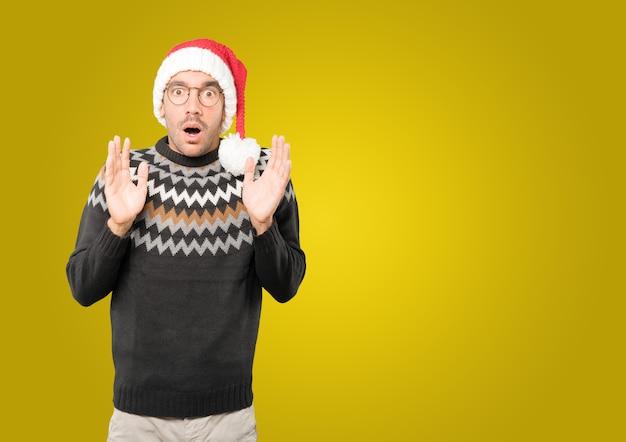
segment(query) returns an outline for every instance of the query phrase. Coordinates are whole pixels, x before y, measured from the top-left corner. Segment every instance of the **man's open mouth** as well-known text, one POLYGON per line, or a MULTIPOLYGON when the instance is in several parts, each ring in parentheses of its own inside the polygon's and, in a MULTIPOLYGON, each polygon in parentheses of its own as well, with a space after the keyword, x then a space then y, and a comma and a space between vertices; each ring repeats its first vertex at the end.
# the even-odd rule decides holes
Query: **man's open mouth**
POLYGON ((200 133, 200 129, 195 127, 188 127, 190 128, 185 128, 184 131, 188 134, 192 135, 196 135, 200 133))

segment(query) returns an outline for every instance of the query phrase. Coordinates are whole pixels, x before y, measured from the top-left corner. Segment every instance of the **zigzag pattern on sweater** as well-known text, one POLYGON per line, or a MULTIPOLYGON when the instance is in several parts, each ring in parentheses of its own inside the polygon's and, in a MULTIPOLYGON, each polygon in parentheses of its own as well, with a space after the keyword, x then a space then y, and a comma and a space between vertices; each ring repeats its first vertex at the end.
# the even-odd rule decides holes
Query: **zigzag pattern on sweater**
POLYGON ((172 238, 166 240, 161 236, 152 237, 151 233, 147 232, 142 236, 138 230, 132 230, 131 237, 136 248, 144 245, 148 252, 156 251, 161 255, 165 254, 175 256, 181 252, 188 256, 194 255, 203 256, 207 251, 214 255, 218 255, 218 252, 228 253, 231 246, 239 251, 244 243, 252 244, 253 238, 252 230, 247 233, 239 231, 236 238, 230 234, 223 240, 219 237, 212 241, 206 238, 200 242, 195 238, 188 242, 184 240, 176 241, 172 238))
POLYGON ((166 229, 173 233, 180 229, 184 235, 188 235, 194 230, 198 236, 208 230, 213 236, 219 228, 226 233, 232 224, 238 228, 242 228, 242 218, 239 213, 244 210, 243 203, 238 202, 235 210, 228 206, 223 213, 218 208, 213 214, 206 210, 202 212, 193 211, 190 215, 185 212, 179 214, 173 209, 166 211, 163 206, 155 207, 153 202, 149 201, 139 219, 145 223, 147 229, 151 229, 153 225, 160 232, 166 229))
MULTIPOLYGON (((151 254, 174 256, 180 255, 195 256, 226 254, 234 250, 240 250, 247 245, 252 245, 253 235, 249 217, 241 200, 242 181, 225 172, 218 161, 202 167, 186 167, 175 163, 159 154, 154 148, 131 151, 131 176, 135 177, 139 162, 143 161, 150 165, 148 181, 148 194, 145 207, 136 219, 130 235, 133 246, 142 249, 151 254)), ((99 207, 104 211, 108 211, 104 191, 104 177, 102 172, 96 180, 87 203, 94 207, 99 207)), ((257 165, 256 177, 260 175, 267 165, 270 152, 264 149, 257 165)), ((294 197, 293 188, 290 183, 285 192, 285 199, 290 200, 294 197)))
POLYGON ((203 193, 198 190, 201 183, 194 187, 192 195, 186 190, 179 191, 175 187, 171 187, 171 183, 163 183, 157 186, 154 180, 149 180, 148 185, 148 190, 150 197, 158 196, 163 203, 171 199, 173 204, 178 205, 183 203, 187 206, 192 206, 196 204, 203 207, 209 202, 214 205, 218 205, 220 201, 229 202, 234 197, 240 197, 242 189, 242 181, 236 181, 236 185, 232 186, 229 182, 224 190, 216 187, 215 193, 207 192, 203 193))

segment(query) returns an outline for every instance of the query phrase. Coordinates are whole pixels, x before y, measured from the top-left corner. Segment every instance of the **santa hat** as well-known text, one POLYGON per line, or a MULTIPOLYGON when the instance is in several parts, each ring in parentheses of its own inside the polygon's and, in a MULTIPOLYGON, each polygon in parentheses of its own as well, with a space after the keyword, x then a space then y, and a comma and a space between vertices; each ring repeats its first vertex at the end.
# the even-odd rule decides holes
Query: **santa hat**
POLYGON ((245 100, 244 96, 247 73, 245 66, 228 47, 215 41, 207 39, 197 39, 178 44, 171 49, 162 63, 155 79, 153 93, 153 101, 154 113, 158 121, 165 126, 165 119, 161 117, 161 108, 165 89, 170 79, 179 72, 188 71, 200 71, 212 76, 218 83, 223 92, 225 117, 221 127, 222 134, 229 130, 232 124, 233 118, 236 118, 236 135, 231 134, 221 141, 219 152, 220 161, 227 170, 235 175, 243 174, 247 157, 253 157, 256 163, 260 155, 260 148, 254 139, 245 137, 245 100))

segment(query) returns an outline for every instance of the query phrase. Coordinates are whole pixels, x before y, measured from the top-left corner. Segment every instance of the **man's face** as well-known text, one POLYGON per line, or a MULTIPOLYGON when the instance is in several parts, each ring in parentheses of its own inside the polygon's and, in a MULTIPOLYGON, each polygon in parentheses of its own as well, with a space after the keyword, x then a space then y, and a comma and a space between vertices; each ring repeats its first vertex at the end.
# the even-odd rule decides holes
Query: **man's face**
POLYGON ((197 71, 185 71, 177 74, 171 78, 168 84, 168 89, 173 89, 177 86, 189 88, 189 97, 185 103, 177 105, 171 102, 168 96, 168 90, 164 92, 161 115, 166 121, 170 148, 175 151, 186 156, 193 157, 201 156, 219 147, 219 137, 221 133, 221 125, 225 117, 223 95, 220 94, 218 101, 215 105, 208 107, 202 104, 199 99, 199 92, 210 85, 217 86, 215 79, 210 75, 197 71))

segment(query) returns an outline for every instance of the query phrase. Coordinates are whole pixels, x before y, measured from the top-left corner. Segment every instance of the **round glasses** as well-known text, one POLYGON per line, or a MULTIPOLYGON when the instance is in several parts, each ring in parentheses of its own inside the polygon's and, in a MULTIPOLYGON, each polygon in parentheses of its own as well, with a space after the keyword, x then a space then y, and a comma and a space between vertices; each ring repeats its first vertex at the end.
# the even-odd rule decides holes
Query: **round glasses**
POLYGON ((213 106, 219 102, 220 97, 223 92, 217 86, 208 86, 199 88, 197 87, 190 87, 182 85, 173 85, 166 88, 168 99, 175 105, 182 105, 188 101, 190 95, 191 89, 197 89, 198 93, 198 98, 201 104, 207 107, 213 106))

